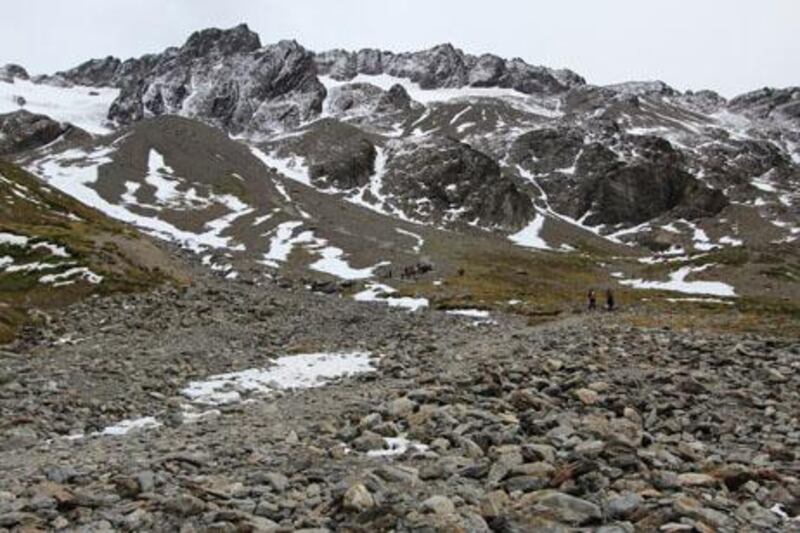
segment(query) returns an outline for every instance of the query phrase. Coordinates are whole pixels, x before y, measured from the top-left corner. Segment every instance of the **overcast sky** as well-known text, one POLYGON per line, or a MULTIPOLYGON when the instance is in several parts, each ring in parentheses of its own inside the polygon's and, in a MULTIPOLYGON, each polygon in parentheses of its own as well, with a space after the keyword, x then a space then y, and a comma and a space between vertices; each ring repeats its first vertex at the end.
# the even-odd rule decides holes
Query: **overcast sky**
POLYGON ((244 22, 259 33, 264 44, 291 37, 310 49, 379 47, 396 51, 417 50, 447 41, 471 53, 492 52, 505 57, 521 57, 530 63, 574 69, 591 83, 603 84, 629 80, 661 79, 681 90, 711 88, 729 96, 764 86, 800 85, 800 0, 505 0, 27 0, 14 2, 3 0, 0 10, 0 63, 17 62, 34 74, 68 68, 91 57, 113 55, 125 58, 162 50, 166 46, 182 44, 192 31, 210 26, 229 27, 244 22))

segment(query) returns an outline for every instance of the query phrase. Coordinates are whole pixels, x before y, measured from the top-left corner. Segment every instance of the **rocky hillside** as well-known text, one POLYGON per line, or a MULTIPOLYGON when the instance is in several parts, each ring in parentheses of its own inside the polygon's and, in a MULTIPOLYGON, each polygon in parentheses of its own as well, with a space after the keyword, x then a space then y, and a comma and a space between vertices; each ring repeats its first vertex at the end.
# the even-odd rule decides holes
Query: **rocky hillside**
POLYGON ((25 320, 30 310, 47 312, 91 294, 108 294, 113 292, 149 289, 167 280, 180 278, 179 271, 165 253, 131 229, 80 203, 58 191, 42 185, 40 181, 15 165, 0 160, 0 278, 0 341, 7 342, 12 339, 16 327, 25 320))

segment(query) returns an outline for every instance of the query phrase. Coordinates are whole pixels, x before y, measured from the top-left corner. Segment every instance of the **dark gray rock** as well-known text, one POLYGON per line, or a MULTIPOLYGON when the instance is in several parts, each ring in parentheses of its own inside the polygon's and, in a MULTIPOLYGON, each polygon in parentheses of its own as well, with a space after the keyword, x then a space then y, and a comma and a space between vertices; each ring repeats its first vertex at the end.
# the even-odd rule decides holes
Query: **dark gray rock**
POLYGON ((34 114, 24 110, 11 113, 0 115, 0 155, 8 155, 35 149, 48 144, 63 136, 69 136, 72 140, 89 139, 89 134, 78 128, 69 124, 57 122, 44 115, 34 114))
POLYGON ((425 138, 393 142, 385 148, 387 154, 386 171, 383 177, 383 194, 391 195, 392 202, 410 218, 439 224, 476 222, 484 226, 511 229, 516 229, 524 225, 533 216, 533 207, 529 198, 519 190, 514 182, 502 172, 498 164, 489 157, 465 144, 448 138, 425 138))
POLYGON ((120 66, 117 74, 122 91, 109 110, 109 118, 123 125, 149 116, 175 113, 198 118, 233 133, 258 133, 295 126, 320 112, 325 90, 316 77, 312 55, 295 41, 285 41, 261 48, 259 38, 243 24, 229 30, 209 29, 194 33, 181 48, 171 48, 161 54, 143 57, 120 66))
POLYGON ((0 67, 0 82, 13 83, 14 79, 29 80, 30 76, 24 67, 16 64, 6 64, 0 67))
POLYGON ((317 69, 321 75, 328 75, 339 80, 350 80, 358 74, 385 74, 409 80, 420 85, 423 89, 454 88, 467 86, 512 88, 527 94, 555 94, 563 92, 572 87, 585 84, 584 79, 569 70, 556 70, 530 65, 519 59, 506 60, 490 54, 475 56, 466 53, 447 43, 419 52, 396 53, 370 49, 351 52, 339 49, 315 54, 317 69))

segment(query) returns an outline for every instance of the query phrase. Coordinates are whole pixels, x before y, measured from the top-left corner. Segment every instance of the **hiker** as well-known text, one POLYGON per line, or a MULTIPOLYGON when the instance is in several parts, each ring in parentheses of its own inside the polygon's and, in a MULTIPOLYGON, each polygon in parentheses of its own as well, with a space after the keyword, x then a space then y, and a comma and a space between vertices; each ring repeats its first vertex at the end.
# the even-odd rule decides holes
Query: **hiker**
POLYGON ((609 311, 613 311, 615 306, 615 302, 613 293, 611 289, 610 288, 606 290, 606 310, 609 311))
POLYGON ((596 309, 596 293, 594 289, 590 289, 588 292, 588 310, 592 311, 596 309))

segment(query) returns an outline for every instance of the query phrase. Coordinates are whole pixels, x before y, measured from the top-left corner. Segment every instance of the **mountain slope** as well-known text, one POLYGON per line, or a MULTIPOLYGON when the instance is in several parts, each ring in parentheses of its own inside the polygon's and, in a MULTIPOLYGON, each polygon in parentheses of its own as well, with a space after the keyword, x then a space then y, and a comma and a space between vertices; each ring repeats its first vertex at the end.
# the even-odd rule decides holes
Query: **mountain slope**
MULTIPOLYGON (((124 61, 113 58, 96 59, 52 76, 29 77, 20 67, 7 67, 0 82, 12 96, 23 82, 79 96, 117 94, 106 110, 116 131, 102 136, 94 123, 86 135, 65 134, 67 126, 30 117, 8 120, 22 134, 10 147, 17 161, 61 189, 113 216, 199 253, 204 263, 227 276, 301 276, 317 283, 386 283, 411 295, 438 295, 445 281, 457 291, 469 277, 454 276, 465 260, 447 241, 472 243, 476 266, 499 246, 507 255, 496 264, 515 264, 521 252, 532 270, 563 261, 580 264, 589 257, 602 271, 566 284, 579 294, 592 279, 645 300, 648 291, 663 290, 705 297, 777 297, 799 294, 796 242, 800 235, 800 139, 796 125, 798 90, 760 90, 728 101, 711 91, 680 92, 661 81, 594 86, 576 74, 487 55, 471 56, 448 44, 408 54, 376 50, 311 52, 292 40, 266 46, 244 24, 228 30, 210 29, 194 33, 182 46, 124 61), (433 267, 420 284, 396 275, 423 265, 433 267)), ((498 295, 526 287, 498 270, 495 281, 504 289, 478 292, 498 295)), ((9 109, 25 109, 24 95, 8 104, 9 109)))
POLYGON ((168 280, 181 279, 185 277, 164 252, 131 229, 57 191, 45 186, 33 176, 13 164, 0 160, 0 300, 0 343, 11 339, 15 328, 25 320, 27 312, 32 309, 49 309, 73 302, 88 295, 147 289, 168 280))

